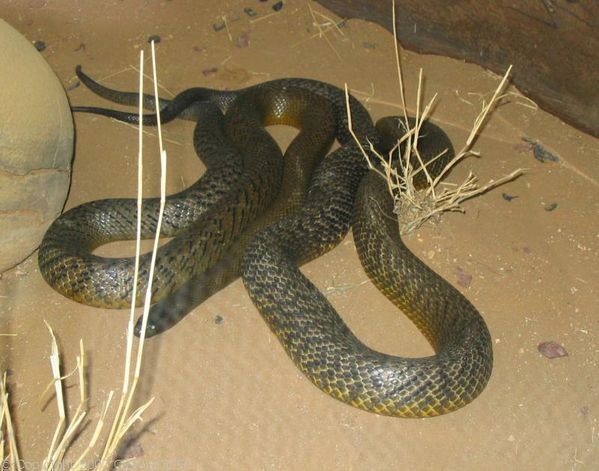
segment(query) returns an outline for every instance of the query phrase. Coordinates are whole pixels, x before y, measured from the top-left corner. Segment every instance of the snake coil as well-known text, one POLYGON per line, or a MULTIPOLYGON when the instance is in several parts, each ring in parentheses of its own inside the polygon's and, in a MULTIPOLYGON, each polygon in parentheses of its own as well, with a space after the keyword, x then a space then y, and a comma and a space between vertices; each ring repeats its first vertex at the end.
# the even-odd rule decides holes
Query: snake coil
MULTIPOLYGON (((179 117, 199 121, 193 138, 199 154, 207 154, 207 174, 190 188, 169 198, 165 234, 175 237, 160 250, 150 334, 168 329, 196 304, 241 275, 250 297, 295 364, 316 386, 336 399, 371 412, 402 417, 431 417, 456 410, 478 397, 490 378, 493 360, 490 334, 480 314, 463 295, 414 256, 401 241, 386 184, 377 173, 369 171, 360 150, 349 133, 344 92, 330 84, 306 79, 280 79, 233 92, 197 88, 186 90, 172 100, 160 100, 164 122, 179 117), (437 352, 428 358, 401 358, 373 351, 358 340, 326 299, 299 270, 300 265, 331 249, 346 235, 351 225, 361 263, 376 286, 417 325, 437 352), (277 146, 263 128, 274 123, 292 124, 302 130, 283 161, 277 146), (342 147, 323 158, 333 136, 342 147), (282 182, 283 197, 277 200, 275 194, 282 182), (298 156, 309 154, 307 161, 298 156)), ((131 259, 103 259, 92 254, 93 247, 111 240, 134 237, 135 208, 130 200, 108 200, 91 202, 66 212, 51 226, 39 250, 39 265, 44 278, 59 292, 78 301, 105 307, 122 307, 130 301, 132 285, 131 259)), ((362 143, 379 143, 379 135, 362 105, 351 97, 353 128, 362 143)), ((427 122, 420 131, 426 136, 420 154, 432 156, 451 144, 443 131, 427 122)), ((115 102, 136 105, 137 94, 113 91, 98 84, 78 70, 79 78, 96 93, 115 102)), ((144 201, 144 233, 155 230, 156 202, 152 199, 144 201)), ((100 108, 74 107, 73 111, 86 111, 135 122, 137 115, 100 108)), ((144 106, 153 106, 153 97, 145 96, 144 106)), ((144 122, 155 123, 155 115, 148 115, 144 122)))

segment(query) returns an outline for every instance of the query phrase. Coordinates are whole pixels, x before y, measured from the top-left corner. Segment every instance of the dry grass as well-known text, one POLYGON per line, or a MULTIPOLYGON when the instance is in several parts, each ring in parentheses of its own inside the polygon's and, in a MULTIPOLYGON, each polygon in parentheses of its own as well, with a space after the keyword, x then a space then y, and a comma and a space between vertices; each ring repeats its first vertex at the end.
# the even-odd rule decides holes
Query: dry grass
POLYGON ((432 177, 426 168, 438 158, 442 157, 447 149, 425 163, 418 149, 421 125, 429 118, 436 99, 436 93, 421 112, 422 98, 422 70, 420 70, 417 94, 415 124, 411 128, 407 125, 408 118, 398 44, 395 17, 395 2, 393 2, 393 15, 395 54, 399 92, 404 113, 403 122, 407 131, 392 150, 386 156, 379 153, 370 142, 368 150, 364 148, 353 131, 351 113, 349 107, 349 96, 347 83, 345 87, 347 116, 351 133, 372 170, 378 172, 387 182, 389 191, 394 200, 394 211, 400 222, 400 234, 411 233, 425 222, 447 211, 462 211, 461 202, 484 193, 498 186, 515 179, 523 173, 523 169, 517 169, 509 174, 480 186, 477 178, 471 171, 463 183, 453 184, 442 181, 449 171, 459 162, 469 156, 480 156, 471 148, 479 135, 490 114, 504 96, 512 66, 510 66, 497 87, 490 101, 483 104, 481 111, 474 121, 473 125, 464 145, 438 175, 432 177), (429 185, 423 190, 417 190, 414 184, 414 177, 423 172, 429 185), (393 161, 392 156, 405 142, 404 151, 396 165, 393 161), (419 163, 416 167, 411 164, 414 159, 419 163))
POLYGON ((1 397, 0 404, 0 428, 1 432, 0 447, 0 456, 3 469, 18 470, 20 459, 14 430, 10 413, 9 402, 9 397, 6 380, 6 371, 0 382, 0 393, 1 397), (5 450, 8 450, 8 455, 5 457, 5 450))
MULTIPOLYGON (((136 422, 142 420, 143 414, 152 403, 152 399, 132 411, 136 388, 140 377, 146 326, 150 303, 152 282, 166 193, 166 166, 167 156, 163 146, 160 124, 160 109, 156 107, 161 160, 161 187, 160 209, 151 262, 148 285, 145 297, 142 332, 134 355, 134 326, 135 304, 133 300, 127 330, 127 341, 121 397, 116 410, 112 407, 115 391, 110 391, 95 425, 90 441, 81 454, 75 458, 74 462, 68 464, 68 468, 75 471, 94 469, 105 470, 112 469, 118 448, 126 434, 136 422), (95 466, 91 465, 88 457, 93 454, 95 466), (107 434, 104 430, 109 427, 107 434)), ((53 378, 46 391, 54 389, 58 416, 57 424, 46 457, 41 465, 41 469, 47 471, 66 469, 67 464, 62 460, 82 430, 82 425, 87 415, 88 401, 85 384, 85 355, 82 341, 80 341, 80 354, 77 358, 75 370, 67 375, 62 374, 59 350, 54 332, 47 323, 51 338, 51 350, 50 363, 53 378), (69 419, 66 414, 67 404, 63 393, 64 387, 64 380, 75 374, 78 374, 79 396, 79 403, 73 415, 69 419)), ((9 407, 9 397, 5 374, 0 384, 0 392, 2 399, 0 403, 0 457, 4 469, 19 471, 23 469, 19 456, 17 444, 9 407), (9 454, 4 457, 5 449, 9 454)), ((137 204, 138 210, 134 284, 132 300, 137 298, 136 292, 141 244, 141 215, 143 160, 142 135, 143 137, 141 96, 143 92, 143 50, 140 57, 140 104, 139 109, 140 121, 138 138, 139 142, 138 165, 138 191, 137 204)), ((154 95, 158 97, 154 43, 152 41, 152 58, 154 82, 154 95)))

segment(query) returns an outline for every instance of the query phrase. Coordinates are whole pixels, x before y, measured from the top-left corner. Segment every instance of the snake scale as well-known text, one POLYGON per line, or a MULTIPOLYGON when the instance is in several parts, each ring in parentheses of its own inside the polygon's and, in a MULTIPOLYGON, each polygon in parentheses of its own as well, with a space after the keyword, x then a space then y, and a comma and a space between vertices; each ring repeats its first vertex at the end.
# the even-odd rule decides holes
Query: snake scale
MULTIPOLYGON (((447 413, 464 406, 480 394, 489 380, 493 361, 490 334, 480 314, 464 296, 412 254, 401 240, 385 180, 368 168, 363 155, 349 133, 344 92, 330 84, 306 79, 280 79, 233 92, 193 88, 160 103, 163 122, 179 117, 198 121, 193 139, 209 170, 190 188, 169 198, 164 234, 174 238, 162 247, 153 300, 153 333, 165 330, 196 304, 240 275, 253 302, 294 363, 316 386, 334 398, 370 412, 401 417, 428 417, 447 413), (435 355, 423 358, 399 358, 372 350, 357 339, 327 300, 299 270, 299 266, 337 245, 351 227, 361 263, 374 284, 416 324, 434 348, 435 355), (263 126, 278 123, 291 124, 301 130, 284 157, 263 126), (333 137, 341 144, 340 148, 324 157, 333 137), (278 199, 265 189, 280 189, 284 197, 278 199)), ((111 199, 88 203, 64 213, 49 229, 39 250, 40 269, 45 279, 58 291, 81 302, 119 308, 131 300, 131 259, 105 259, 92 255, 93 248, 110 240, 131 238, 136 215, 132 201, 111 199)), ((382 143, 366 109, 350 96, 354 130, 362 142, 382 143)), ((436 125, 423 124, 420 153, 430 156, 451 145, 448 138, 436 125)), ((117 103, 135 105, 138 94, 109 90, 78 71, 79 77, 96 93, 117 103)), ((102 108, 74 107, 73 111, 88 111, 135 123, 136 115, 102 108)), ((144 202, 144 235, 156 228, 156 200, 144 202)), ((152 107, 154 98, 146 95, 143 106, 152 107)), ((145 124, 155 123, 156 115, 146 115, 145 124)), ((388 127, 388 119, 376 127, 388 127)))

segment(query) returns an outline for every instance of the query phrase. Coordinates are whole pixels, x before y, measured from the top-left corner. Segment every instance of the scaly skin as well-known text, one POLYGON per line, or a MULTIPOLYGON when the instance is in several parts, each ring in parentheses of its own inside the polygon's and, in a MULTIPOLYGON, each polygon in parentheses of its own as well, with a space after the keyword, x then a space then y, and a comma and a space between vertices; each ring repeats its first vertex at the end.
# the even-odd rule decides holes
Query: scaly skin
MULTIPOLYGON (((154 320, 167 328, 181 316, 168 317, 168 304, 182 299, 180 312, 184 312, 190 298, 200 301, 241 274, 250 297, 295 364, 317 387, 338 400, 371 412, 400 417, 428 417, 447 413, 466 405, 481 393, 490 377, 493 359, 490 335, 482 317, 465 297, 416 258, 401 241, 386 184, 376 172, 369 172, 362 154, 348 133, 344 92, 329 85, 304 79, 280 79, 237 92, 214 92, 215 101, 226 114, 222 132, 214 130, 218 145, 241 152, 242 167, 254 177, 240 177, 230 184, 234 194, 242 196, 230 204, 229 194, 209 204, 207 211, 200 211, 201 226, 194 222, 180 234, 175 230, 175 251, 165 261, 166 269, 159 270, 158 281, 186 279, 166 293, 155 293, 164 309, 154 320), (359 341, 320 292, 299 272, 299 266, 332 248, 345 236, 352 222, 356 247, 364 268, 377 287, 415 323, 434 347, 436 355, 425 358, 402 358, 376 352, 359 341), (298 156, 315 151, 309 137, 321 128, 318 124, 333 121, 341 148, 323 159, 314 172, 308 169, 301 178, 285 170, 283 192, 301 195, 289 208, 277 201, 284 209, 264 214, 255 227, 251 224, 259 210, 249 209, 254 201, 270 201, 265 188, 280 181, 280 157, 261 133, 262 126, 280 119, 297 126, 299 111, 313 110, 317 125, 311 127, 305 122, 306 139, 293 144, 298 156), (208 262, 193 271, 179 268, 202 257, 208 262), (327 101, 332 107, 317 109, 314 96, 327 101), (209 287, 198 296, 193 293, 199 282, 209 287), (249 155, 246 150, 258 146, 262 150, 249 155), (222 141, 232 137, 233 146, 222 141), (232 257, 222 256, 226 249, 232 257), (263 153, 272 153, 265 161, 263 153), (201 233, 199 243, 193 237, 201 233)), ((50 262, 62 256, 73 245, 85 253, 101 239, 95 233, 104 229, 104 219, 95 220, 93 210, 88 219, 61 216, 67 235, 54 228, 40 252, 40 266, 46 279, 52 282, 70 270, 50 262), (69 243, 61 245, 54 241, 62 237, 69 243), (48 247, 52 247, 53 257, 48 257, 48 247)), ((169 120, 179 115, 195 120, 202 116, 205 96, 213 93, 204 89, 190 89, 171 101, 160 103, 169 120)), ((427 122, 421 130, 420 154, 430 158, 451 145, 445 133, 427 122)), ((352 98, 353 125, 361 141, 378 143, 379 138, 366 111, 352 98)), ((86 281, 97 278, 96 272, 78 262, 70 269, 86 281)), ((133 96, 103 89, 103 97, 134 105, 133 96)), ((92 108, 78 109, 135 121, 134 115, 92 108)), ((452 155, 451 151, 428 170, 434 174, 452 155)), ((394 125, 388 119, 377 126, 381 132, 394 125)), ((153 225, 151 209, 146 216, 149 229, 153 225)), ((153 98, 146 97, 145 106, 152 106, 153 98)), ((325 147, 329 133, 318 142, 325 147)), ((71 283, 68 276, 63 285, 71 283)))

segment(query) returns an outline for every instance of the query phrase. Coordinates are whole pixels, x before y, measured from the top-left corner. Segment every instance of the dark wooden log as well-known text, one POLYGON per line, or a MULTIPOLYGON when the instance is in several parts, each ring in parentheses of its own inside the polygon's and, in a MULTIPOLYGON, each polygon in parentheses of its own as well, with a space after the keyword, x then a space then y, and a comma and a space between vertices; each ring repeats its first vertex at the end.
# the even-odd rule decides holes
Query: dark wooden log
MULTIPOLYGON (((404 47, 418 52, 449 56, 478 64, 498 74, 503 74, 509 65, 514 64, 512 82, 525 94, 545 109, 570 124, 599 138, 599 0, 544 0, 520 2, 506 1, 456 0, 450 1, 428 0, 396 0, 397 22, 399 41, 404 47)), ((375 22, 392 31, 392 0, 316 0, 341 17, 366 19, 375 22)))

